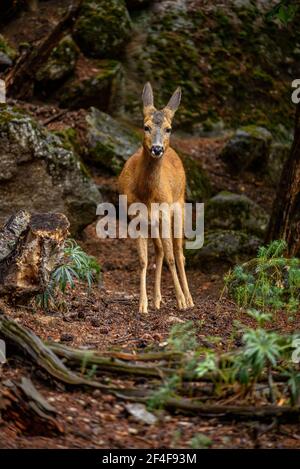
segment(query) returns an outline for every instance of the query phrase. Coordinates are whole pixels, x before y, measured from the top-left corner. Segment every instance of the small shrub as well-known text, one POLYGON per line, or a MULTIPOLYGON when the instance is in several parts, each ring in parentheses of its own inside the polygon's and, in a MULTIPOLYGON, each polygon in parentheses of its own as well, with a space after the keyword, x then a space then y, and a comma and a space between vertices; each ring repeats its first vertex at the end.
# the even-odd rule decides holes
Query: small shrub
POLYGON ((241 265, 237 266, 225 276, 225 283, 227 290, 231 297, 236 301, 239 306, 246 307, 257 308, 264 312, 285 309, 290 312, 295 312, 299 309, 300 293, 300 259, 296 258, 287 258, 283 256, 286 249, 286 243, 279 240, 259 249, 257 257, 241 265))
POLYGON ((63 260, 61 264, 52 272, 49 284, 42 294, 37 295, 36 300, 37 304, 44 309, 48 309, 50 305, 55 306, 58 291, 65 293, 67 287, 74 288, 76 281, 81 281, 87 283, 89 288, 91 288, 93 282, 98 281, 100 274, 100 267, 95 258, 86 254, 78 244, 72 239, 65 240, 63 260))

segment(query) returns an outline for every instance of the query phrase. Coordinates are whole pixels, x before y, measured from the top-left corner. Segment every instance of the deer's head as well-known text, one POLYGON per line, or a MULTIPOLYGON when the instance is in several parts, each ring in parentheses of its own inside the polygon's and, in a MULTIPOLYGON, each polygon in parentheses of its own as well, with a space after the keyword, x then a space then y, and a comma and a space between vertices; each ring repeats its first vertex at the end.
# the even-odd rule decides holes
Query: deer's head
POLYGON ((153 158, 157 159, 161 158, 168 147, 172 128, 172 121, 175 113, 179 106, 181 98, 181 89, 177 88, 164 109, 158 111, 154 106, 153 91, 150 83, 148 82, 144 87, 142 95, 144 119, 144 140, 143 144, 145 148, 153 158))

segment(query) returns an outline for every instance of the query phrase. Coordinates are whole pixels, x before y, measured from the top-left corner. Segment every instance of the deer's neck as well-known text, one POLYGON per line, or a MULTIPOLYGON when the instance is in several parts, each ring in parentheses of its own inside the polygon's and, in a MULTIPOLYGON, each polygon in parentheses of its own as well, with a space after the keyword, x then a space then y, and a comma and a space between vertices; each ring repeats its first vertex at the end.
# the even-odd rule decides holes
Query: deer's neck
POLYGON ((162 165, 162 158, 156 159, 150 156, 146 149, 143 149, 143 152, 141 156, 137 186, 139 198, 144 202, 152 201, 155 194, 158 190, 160 183, 161 179, 162 165))

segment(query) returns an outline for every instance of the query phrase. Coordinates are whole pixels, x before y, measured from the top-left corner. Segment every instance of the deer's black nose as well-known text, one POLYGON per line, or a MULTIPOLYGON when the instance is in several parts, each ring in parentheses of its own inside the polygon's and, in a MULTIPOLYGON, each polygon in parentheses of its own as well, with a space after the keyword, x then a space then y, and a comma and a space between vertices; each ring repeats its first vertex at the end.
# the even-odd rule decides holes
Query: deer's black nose
POLYGON ((163 146, 159 145, 153 145, 151 148, 151 153, 155 156, 157 157, 162 155, 162 154, 164 150, 163 151, 163 146))

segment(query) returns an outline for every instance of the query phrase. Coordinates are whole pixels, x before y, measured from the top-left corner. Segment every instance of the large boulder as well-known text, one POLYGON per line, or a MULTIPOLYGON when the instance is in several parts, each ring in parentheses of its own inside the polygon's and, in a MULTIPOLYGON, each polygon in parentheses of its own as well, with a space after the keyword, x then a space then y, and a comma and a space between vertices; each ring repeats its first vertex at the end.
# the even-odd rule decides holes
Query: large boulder
POLYGON ((199 161, 195 159, 191 156, 186 154, 181 154, 179 153, 181 157, 185 170, 187 178, 187 182, 186 195, 187 201, 192 202, 203 202, 211 196, 212 192, 211 184, 208 175, 202 167, 199 161))
POLYGON ((235 134, 233 136, 226 144, 221 152, 220 157, 228 166, 233 171, 238 173, 248 169, 261 169, 266 167, 268 161, 272 139, 272 134, 266 129, 262 127, 251 125, 236 130, 235 134))
POLYGON ((245 195, 237 194, 223 191, 216 195, 209 200, 205 206, 205 224, 207 228, 214 229, 221 229, 240 230, 254 234, 263 237, 269 220, 268 214, 257 204, 245 195))
POLYGON ((101 200, 100 194, 95 185, 82 169, 82 165, 72 150, 64 148, 60 139, 40 126, 27 114, 15 108, 3 105, 0 109, 0 137, 1 141, 0 156, 0 223, 2 223, 10 216, 13 211, 24 209, 34 212, 46 212, 51 211, 64 213, 70 221, 72 234, 78 232, 95 219, 97 205, 101 200))
POLYGON ((252 257, 256 254, 261 242, 257 237, 248 234, 241 231, 227 230, 208 230, 204 236, 204 244, 202 248, 193 250, 191 249, 185 250, 185 254, 188 267, 205 268, 211 265, 215 265, 221 263, 226 263, 234 266, 238 262, 252 257))
POLYGON ((95 63, 93 68, 94 72, 92 76, 82 79, 76 76, 67 81, 59 91, 57 96, 60 102, 63 107, 68 107, 73 109, 78 108, 87 108, 91 106, 96 106, 105 111, 111 111, 114 107, 114 103, 117 98, 119 89, 121 88, 122 76, 122 68, 120 62, 113 60, 102 60, 95 63))
POLYGON ((81 9, 78 19, 75 24, 73 34, 76 41, 84 53, 89 56, 103 58, 110 58, 119 56, 123 46, 131 33, 131 22, 124 0, 84 0, 81 9))
POLYGON ((37 82, 43 86, 48 86, 52 87, 60 83, 74 72, 75 67, 79 52, 77 47, 71 36, 67 36, 60 41, 60 42, 52 51, 49 58, 43 67, 38 72, 36 78, 37 82))
POLYGON ((116 120, 95 108, 91 108, 86 118, 87 123, 86 146, 86 151, 85 158, 90 162, 97 166, 102 166, 114 174, 118 174, 127 160, 138 148, 141 144, 141 137, 136 133, 135 129, 116 120))

